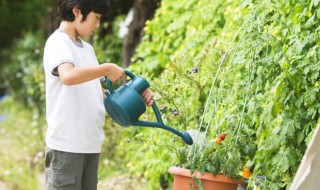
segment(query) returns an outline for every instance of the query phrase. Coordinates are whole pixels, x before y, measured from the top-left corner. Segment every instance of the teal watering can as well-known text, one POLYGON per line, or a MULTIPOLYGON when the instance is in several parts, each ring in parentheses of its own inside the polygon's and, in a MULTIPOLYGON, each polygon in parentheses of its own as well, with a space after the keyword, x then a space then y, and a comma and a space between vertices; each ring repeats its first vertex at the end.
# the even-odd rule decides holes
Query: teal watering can
POLYGON ((186 132, 180 132, 170 127, 166 126, 163 122, 159 111, 154 100, 152 107, 156 117, 157 122, 152 122, 148 121, 138 120, 141 115, 146 111, 146 107, 145 103, 140 94, 146 90, 150 85, 147 80, 139 76, 137 76, 126 70, 125 69, 125 74, 131 78, 131 81, 121 86, 117 90, 113 90, 111 81, 107 78, 107 87, 110 92, 106 92, 106 97, 104 101, 104 105, 107 112, 113 120, 121 126, 125 127, 134 126, 140 126, 161 128, 169 131, 181 137, 184 142, 189 145, 193 145, 193 141, 190 135, 186 132))

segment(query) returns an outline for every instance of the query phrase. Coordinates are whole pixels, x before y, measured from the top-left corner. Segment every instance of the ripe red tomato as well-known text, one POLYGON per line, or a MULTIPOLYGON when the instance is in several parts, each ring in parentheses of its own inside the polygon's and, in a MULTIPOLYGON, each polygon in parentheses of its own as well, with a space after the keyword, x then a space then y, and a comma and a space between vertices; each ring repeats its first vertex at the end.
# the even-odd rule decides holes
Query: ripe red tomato
POLYGON ((225 140, 227 134, 226 133, 222 133, 220 136, 221 140, 225 140))

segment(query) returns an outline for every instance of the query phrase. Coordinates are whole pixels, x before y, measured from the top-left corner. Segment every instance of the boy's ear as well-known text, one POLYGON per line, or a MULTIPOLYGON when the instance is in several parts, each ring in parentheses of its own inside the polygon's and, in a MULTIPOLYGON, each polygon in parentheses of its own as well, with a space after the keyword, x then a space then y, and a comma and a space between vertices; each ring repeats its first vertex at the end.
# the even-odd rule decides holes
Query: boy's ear
POLYGON ((80 13, 80 9, 77 7, 73 7, 72 11, 76 18, 77 17, 82 13, 80 13))

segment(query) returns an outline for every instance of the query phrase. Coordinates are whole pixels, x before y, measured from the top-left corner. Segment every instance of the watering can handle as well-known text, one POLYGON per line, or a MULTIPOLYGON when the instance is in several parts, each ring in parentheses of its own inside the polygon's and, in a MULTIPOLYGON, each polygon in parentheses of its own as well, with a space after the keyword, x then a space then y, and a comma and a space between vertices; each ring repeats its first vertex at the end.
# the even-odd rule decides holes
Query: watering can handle
POLYGON ((158 108, 157 107, 155 101, 153 101, 152 107, 156 117, 157 121, 160 122, 163 126, 164 124, 162 120, 161 115, 158 108))
MULTIPOLYGON (((109 90, 111 95, 112 94, 114 93, 114 89, 113 89, 111 80, 109 80, 108 77, 106 81, 107 87, 109 90)), ((124 70, 125 74, 128 76, 132 79, 136 78, 135 77, 135 75, 129 71, 128 70, 124 70)))
POLYGON ((139 120, 132 124, 135 126, 139 126, 154 127, 163 128, 175 133, 176 134, 180 134, 180 132, 175 131, 177 130, 172 129, 164 124, 160 114, 159 110, 156 105, 155 101, 153 101, 152 107, 156 117, 157 121, 158 122, 153 122, 141 120, 139 120))

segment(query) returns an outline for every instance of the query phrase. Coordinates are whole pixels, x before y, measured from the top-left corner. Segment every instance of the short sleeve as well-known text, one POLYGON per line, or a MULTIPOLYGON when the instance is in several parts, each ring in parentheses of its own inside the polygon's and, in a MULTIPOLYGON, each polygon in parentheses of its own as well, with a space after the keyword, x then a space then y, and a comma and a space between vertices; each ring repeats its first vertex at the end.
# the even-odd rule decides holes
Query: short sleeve
POLYGON ((43 60, 46 71, 51 73, 57 77, 58 73, 55 69, 60 65, 64 63, 69 63, 74 64, 74 60, 72 52, 69 41, 68 39, 63 37, 64 36, 53 35, 48 40, 45 46, 44 52, 44 56, 43 60))
POLYGON ((106 81, 105 77, 101 77, 99 78, 101 83, 105 82, 106 81))

